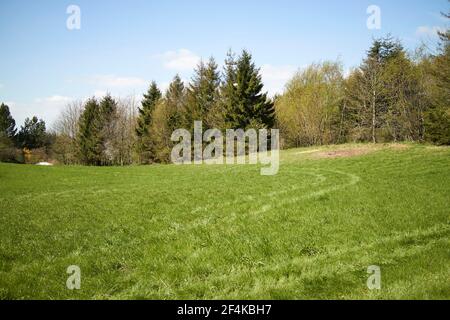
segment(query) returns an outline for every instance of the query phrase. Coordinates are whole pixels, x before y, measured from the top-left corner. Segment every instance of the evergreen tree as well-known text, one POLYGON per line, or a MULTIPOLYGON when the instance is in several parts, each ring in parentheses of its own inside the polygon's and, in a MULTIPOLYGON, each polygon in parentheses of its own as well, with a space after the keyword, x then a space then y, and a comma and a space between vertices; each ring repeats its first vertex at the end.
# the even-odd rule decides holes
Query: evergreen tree
MULTIPOLYGON (((391 61, 404 57, 404 50, 400 43, 388 36, 380 39, 375 39, 367 53, 367 57, 358 69, 354 71, 347 81, 348 87, 346 101, 346 111, 348 114, 348 119, 355 119, 358 121, 354 126, 360 131, 355 139, 360 140, 370 140, 374 143, 378 141, 378 136, 386 130, 386 124, 389 117, 392 121, 397 115, 392 112, 388 117, 387 114, 393 109, 389 109, 393 104, 395 97, 395 93, 401 93, 399 89, 388 85, 387 79, 392 78, 386 71, 388 66, 391 61)), ((384 133, 386 136, 390 133, 384 133)))
POLYGON ((248 52, 244 50, 236 62, 230 54, 226 62, 225 79, 225 83, 222 89, 226 115, 226 121, 229 127, 240 128, 245 129, 255 125, 268 128, 274 126, 274 103, 267 98, 267 93, 262 93, 263 85, 259 71, 252 61, 252 57, 248 52))
POLYGON ((99 139, 99 143, 101 146, 101 152, 102 164, 112 164, 114 160, 115 154, 114 142, 116 134, 117 124, 117 110, 118 106, 116 101, 112 98, 110 94, 107 94, 100 102, 100 110, 99 123, 98 127, 100 130, 99 139))
POLYGON ((160 90, 158 89, 157 84, 153 81, 150 86, 141 103, 142 106, 139 110, 139 115, 137 121, 136 134, 138 139, 137 144, 137 151, 139 155, 141 163, 148 163, 154 160, 154 156, 153 143, 149 133, 152 122, 152 119, 155 108, 162 95, 160 90))
POLYGON ((160 100, 162 96, 161 92, 157 86, 156 82, 152 81, 152 82, 146 94, 143 95, 144 98, 141 103, 142 107, 139 110, 139 114, 138 118, 137 123, 136 133, 138 137, 142 137, 148 134, 149 126, 150 128, 152 118, 152 114, 158 101, 160 100))
POLYGON ((212 128, 212 123, 210 123, 211 113, 216 111, 214 109, 218 101, 219 95, 220 75, 217 69, 218 67, 213 57, 211 57, 206 65, 202 60, 195 70, 193 79, 187 90, 187 98, 185 120, 186 128, 192 128, 195 120, 202 120, 203 122, 204 129, 212 128))
MULTIPOLYGON (((432 80, 430 98, 431 106, 427 113, 425 118, 426 136, 427 140, 437 144, 446 145, 450 145, 450 29, 448 29, 444 32, 439 32, 439 36, 441 41, 439 54, 434 57, 433 56, 430 74, 432 80)), ((450 14, 443 14, 443 17, 450 18, 450 14)))
POLYGON ((369 59, 375 59, 379 63, 384 63, 388 61, 388 60, 397 56, 405 50, 399 41, 394 39, 391 35, 387 35, 385 38, 374 39, 371 47, 367 53, 369 59))
POLYGON ((170 151, 173 146, 173 142, 170 140, 172 132, 176 129, 183 127, 183 119, 185 119, 186 108, 185 107, 185 88, 183 83, 178 75, 176 75, 166 91, 164 98, 159 101, 156 106, 153 115, 153 119, 150 132, 152 139, 155 160, 161 162, 168 162, 170 158, 170 151))
POLYGON ((15 162, 19 159, 16 158, 17 153, 14 146, 16 135, 15 121, 11 115, 8 106, 2 103, 0 106, 0 161, 11 162, 9 161, 15 162))
POLYGON ((238 103, 237 97, 236 82, 236 59, 234 54, 230 49, 227 53, 227 57, 225 61, 225 65, 223 75, 223 82, 220 88, 220 95, 221 99, 220 108, 223 115, 223 123, 225 127, 231 128, 235 127, 235 118, 233 114, 238 103))
POLYGON ((78 139, 77 139, 82 160, 85 164, 92 165, 97 165, 101 164, 101 155, 102 149, 100 135, 101 137, 100 116, 100 107, 96 99, 93 97, 86 102, 80 117, 79 124, 78 139))
POLYGON ((6 105, 2 103, 0 106, 0 135, 2 135, 9 138, 9 139, 13 139, 15 137, 16 133, 16 127, 15 129, 16 124, 15 121, 10 113, 9 107, 6 105))
POLYGON ((183 119, 185 118, 186 110, 185 105, 186 101, 185 96, 185 89, 184 84, 178 74, 174 78, 166 92, 165 97, 165 106, 167 110, 168 117, 167 122, 168 127, 172 130, 183 127, 183 119))
POLYGON ((46 128, 45 123, 42 119, 38 119, 35 115, 33 118, 26 118, 23 126, 21 126, 17 139, 18 139, 18 143, 21 148, 34 149, 44 147, 46 143, 46 128))

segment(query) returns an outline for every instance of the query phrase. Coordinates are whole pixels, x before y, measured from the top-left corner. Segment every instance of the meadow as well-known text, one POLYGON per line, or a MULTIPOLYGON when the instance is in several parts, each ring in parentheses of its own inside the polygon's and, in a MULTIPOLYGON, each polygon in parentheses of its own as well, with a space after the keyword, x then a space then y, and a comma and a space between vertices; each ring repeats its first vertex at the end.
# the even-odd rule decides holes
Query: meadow
POLYGON ((0 164, 0 299, 450 299, 450 148, 414 144, 349 144, 339 146, 302 148, 282 151, 279 173, 274 176, 261 176, 257 165, 164 165, 115 167, 43 166, 0 164), (81 268, 81 289, 72 291, 66 287, 67 269, 72 264, 81 268), (381 290, 369 290, 367 284, 369 265, 379 266, 381 271, 381 290))

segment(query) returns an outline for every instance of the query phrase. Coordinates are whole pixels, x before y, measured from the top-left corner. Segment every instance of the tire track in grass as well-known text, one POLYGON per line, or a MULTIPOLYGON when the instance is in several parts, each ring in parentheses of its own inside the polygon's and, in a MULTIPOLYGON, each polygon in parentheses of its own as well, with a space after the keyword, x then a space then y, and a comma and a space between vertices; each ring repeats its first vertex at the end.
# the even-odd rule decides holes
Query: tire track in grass
MULTIPOLYGON (((327 193, 339 190, 356 184, 360 181, 360 177, 354 174, 331 170, 317 169, 307 169, 312 172, 302 172, 316 177, 320 182, 324 182, 328 179, 322 172, 332 173, 342 175, 351 179, 348 182, 330 187, 328 187, 300 196, 288 198, 287 200, 278 200, 276 204, 266 204, 261 206, 257 209, 246 213, 252 215, 261 214, 284 205, 295 203, 299 201, 323 195, 327 193)), ((183 226, 176 224, 176 227, 172 231, 176 232, 192 230, 200 226, 204 226, 212 222, 211 220, 223 219, 227 219, 231 222, 237 219, 237 215, 220 215, 216 213, 215 215, 201 216, 198 218, 194 219, 187 224, 185 220, 183 226)), ((286 194, 303 188, 307 188, 311 186, 297 185, 296 186, 268 193, 263 193, 258 196, 259 203, 263 199, 270 201, 279 195, 286 194)), ((196 208, 190 212, 195 214, 209 210, 216 209, 217 205, 216 203, 209 205, 196 208)), ((229 206, 245 202, 247 198, 241 196, 241 198, 231 201, 219 203, 223 206, 229 206)), ((253 201, 255 196, 252 196, 253 201)))
POLYGON ((365 272, 366 268, 371 264, 388 265, 396 265, 402 260, 416 255, 425 253, 435 246, 441 244, 450 243, 448 236, 450 232, 450 225, 442 224, 436 224, 429 228, 403 232, 397 232, 382 238, 363 244, 356 245, 343 249, 330 248, 324 253, 313 256, 304 256, 300 255, 288 261, 277 261, 275 265, 267 265, 257 272, 272 272, 286 269, 291 270, 298 270, 298 267, 302 271, 300 278, 303 280, 311 280, 323 276, 323 268, 326 267, 328 276, 336 276, 359 271, 365 272), (384 249, 389 246, 392 249, 384 249), (323 266, 319 268, 316 266, 323 266))
POLYGON ((300 201, 315 197, 324 195, 331 192, 337 191, 341 189, 355 185, 360 182, 361 178, 355 174, 332 170, 319 169, 317 170, 322 171, 329 172, 338 174, 343 175, 349 178, 349 182, 342 184, 326 188, 313 192, 306 194, 301 196, 293 197, 287 200, 283 200, 278 202, 274 205, 268 204, 263 206, 258 210, 251 212, 251 214, 261 214, 274 209, 280 207, 290 204, 293 204, 300 201))
MULTIPOLYGON (((254 195, 249 195, 230 201, 220 202, 220 205, 224 206, 228 206, 237 204, 241 203, 245 201, 252 201, 262 196, 267 196, 270 198, 276 197, 276 196, 294 191, 301 189, 305 185, 295 185, 291 186, 267 193, 262 193, 254 195)), ((204 212, 215 208, 217 205, 217 203, 213 203, 205 206, 198 206, 191 210, 191 214, 195 214, 200 212, 204 212)), ((315 185, 321 183, 327 180, 325 176, 321 174, 302 172, 304 174, 314 176, 317 180, 317 182, 312 184, 315 185)))
MULTIPOLYGON (((304 281, 308 282, 323 278, 325 273, 329 279, 336 277, 345 277, 346 274, 357 272, 366 272, 366 268, 370 265, 376 263, 378 258, 379 266, 398 265, 403 260, 418 255, 424 254, 436 246, 450 243, 448 236, 450 233, 450 225, 441 223, 426 229, 416 229, 412 231, 401 232, 397 232, 382 238, 363 244, 356 245, 344 249, 328 248, 327 252, 312 256, 305 256, 300 254, 292 259, 278 259, 269 264, 265 264, 258 268, 250 267, 245 267, 247 274, 253 274, 255 278, 262 279, 264 285, 264 280, 271 280, 271 278, 264 278, 265 273, 283 275, 289 278, 293 286, 297 287, 302 285, 304 281), (293 282, 287 273, 295 273, 298 281, 293 282), (385 249, 387 246, 394 247, 393 249, 385 249), (383 249, 376 252, 375 248, 383 249)), ((229 282, 235 281, 242 274, 225 273, 217 276, 214 280, 223 280, 229 282)), ((364 286, 365 282, 360 284, 364 286)), ((300 291, 303 291, 300 286, 300 291)))

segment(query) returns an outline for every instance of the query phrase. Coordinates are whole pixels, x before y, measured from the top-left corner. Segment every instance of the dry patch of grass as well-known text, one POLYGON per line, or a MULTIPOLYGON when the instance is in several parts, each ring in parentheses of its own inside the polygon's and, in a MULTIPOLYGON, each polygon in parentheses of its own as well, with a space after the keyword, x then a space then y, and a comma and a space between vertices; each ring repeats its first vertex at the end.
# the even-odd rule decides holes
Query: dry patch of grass
POLYGON ((362 145, 354 145, 348 146, 350 145, 336 146, 332 149, 327 149, 312 153, 311 157, 315 159, 319 159, 328 158, 332 159, 337 158, 345 158, 365 155, 379 150, 383 149, 383 145, 377 145, 366 144, 362 145))
POLYGON ((297 152, 294 154, 299 155, 304 155, 312 159, 327 159, 344 158, 360 156, 369 154, 377 151, 389 149, 399 151, 407 150, 411 148, 411 146, 406 144, 392 143, 387 144, 365 144, 357 145, 359 144, 351 145, 338 145, 323 147, 320 149, 314 149, 297 152))
POLYGON ((376 151, 370 148, 359 148, 355 149, 351 149, 337 150, 321 152, 318 152, 314 154, 314 158, 334 158, 351 157, 363 155, 367 154, 374 151, 376 151))
POLYGON ((387 147, 393 150, 404 151, 402 150, 407 150, 411 148, 411 145, 405 144, 393 143, 389 143, 391 144, 387 144, 387 147))

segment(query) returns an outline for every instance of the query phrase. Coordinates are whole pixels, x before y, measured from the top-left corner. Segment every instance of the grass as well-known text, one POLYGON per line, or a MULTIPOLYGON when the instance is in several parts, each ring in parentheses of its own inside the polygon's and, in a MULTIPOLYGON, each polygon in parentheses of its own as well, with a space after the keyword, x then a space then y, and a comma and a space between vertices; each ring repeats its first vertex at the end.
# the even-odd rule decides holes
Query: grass
POLYGON ((279 174, 275 176, 261 176, 257 167, 252 165, 214 166, 185 166, 163 165, 127 167, 45 167, 22 165, 0 164, 0 298, 7 299, 345 299, 450 299, 450 214, 449 206, 450 184, 450 149, 411 144, 401 145, 348 145, 283 151, 279 174), (81 290, 68 290, 66 269, 70 264, 81 267, 81 290), (382 290, 368 290, 366 283, 370 264, 381 267, 382 290), (354 156, 329 157, 330 151, 364 148, 365 152, 354 156))

